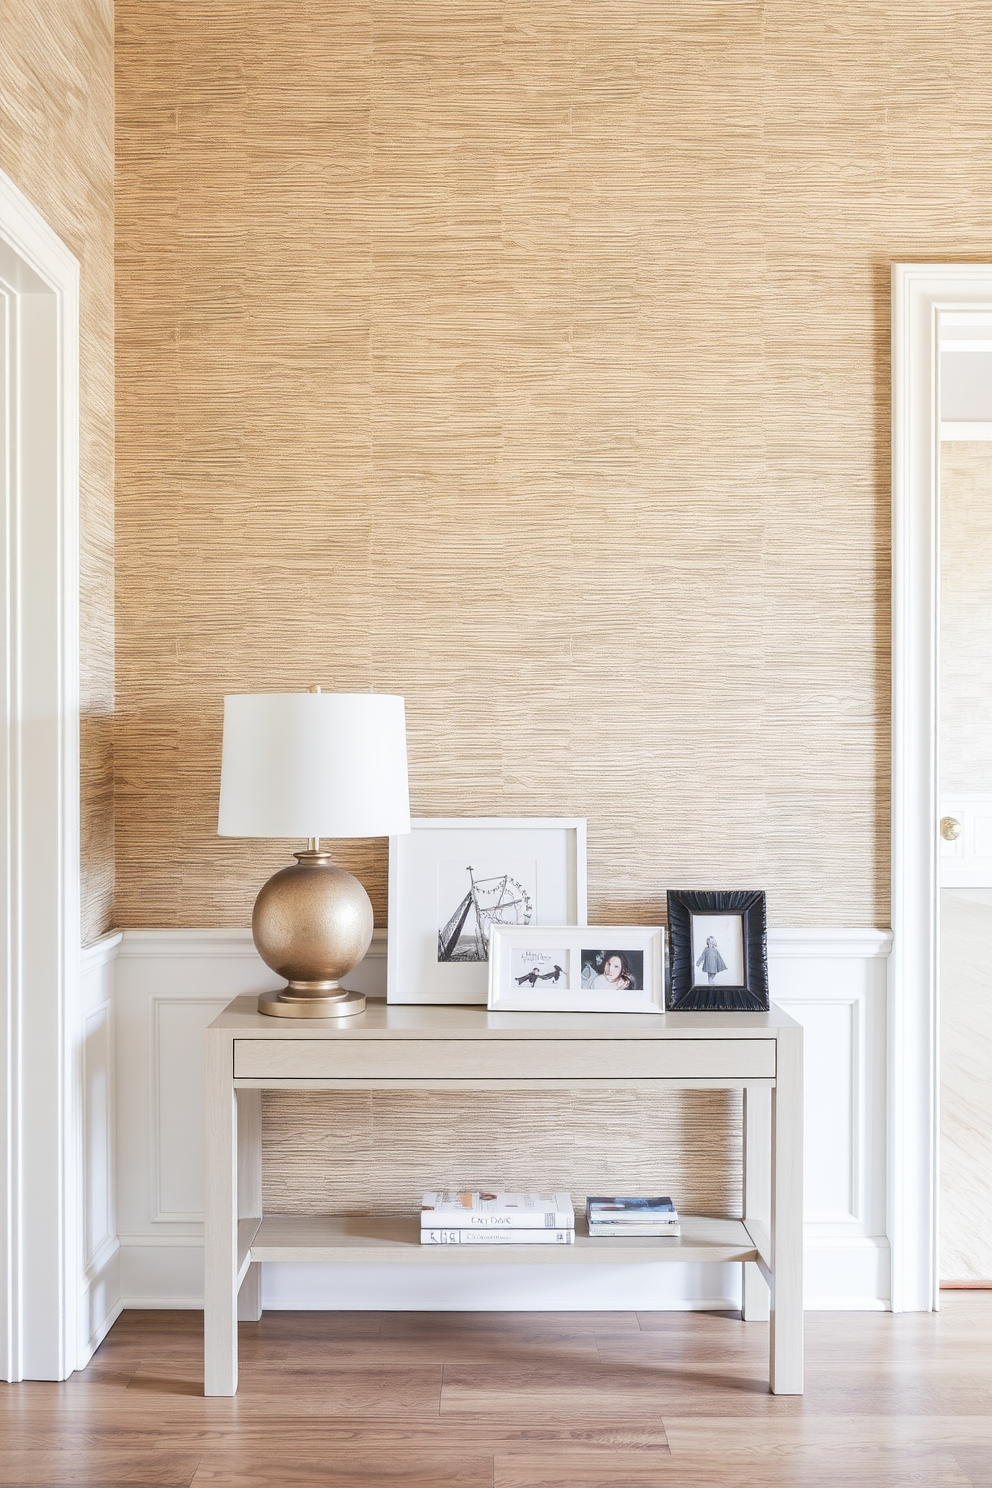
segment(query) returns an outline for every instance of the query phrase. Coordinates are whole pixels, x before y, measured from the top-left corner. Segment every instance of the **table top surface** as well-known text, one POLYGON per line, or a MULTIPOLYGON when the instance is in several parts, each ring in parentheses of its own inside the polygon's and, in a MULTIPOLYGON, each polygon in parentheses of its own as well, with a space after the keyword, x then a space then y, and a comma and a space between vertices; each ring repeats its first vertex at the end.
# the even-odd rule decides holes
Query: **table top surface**
POLYGON ((209 1029, 238 1038, 285 1040, 324 1040, 483 1039, 487 1040, 690 1039, 775 1039, 782 1030, 797 1030, 801 1025, 773 1003, 768 1013, 691 1012, 655 1014, 623 1014, 491 1012, 484 1006, 391 1004, 380 998, 369 998, 365 1013, 338 1019, 286 1019, 258 1014, 256 995, 244 995, 234 999, 213 1022, 209 1029))

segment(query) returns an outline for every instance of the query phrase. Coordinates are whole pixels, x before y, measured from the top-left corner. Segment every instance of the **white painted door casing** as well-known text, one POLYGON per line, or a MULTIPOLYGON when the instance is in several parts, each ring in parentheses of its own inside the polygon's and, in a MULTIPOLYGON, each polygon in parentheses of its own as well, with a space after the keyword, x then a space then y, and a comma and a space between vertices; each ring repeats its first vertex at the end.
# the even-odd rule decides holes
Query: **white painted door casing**
POLYGON ((937 1028, 939 780, 938 731, 939 631, 940 315, 992 308, 992 264, 894 264, 892 270, 892 931, 888 1008, 888 1229, 892 1251, 892 1303, 894 1310, 931 1310, 937 1306, 939 1293, 937 1242, 939 1077, 937 1028))
POLYGON ((0 609, 0 688, 5 714, 0 769, 0 1032, 3 1087, 0 1103, 0 1373, 5 1378, 63 1379, 78 1364, 81 1267, 81 1025, 79 991, 78 399, 79 268, 76 261, 13 183, 0 172, 0 300, 2 304, 2 555, 4 602, 0 609))

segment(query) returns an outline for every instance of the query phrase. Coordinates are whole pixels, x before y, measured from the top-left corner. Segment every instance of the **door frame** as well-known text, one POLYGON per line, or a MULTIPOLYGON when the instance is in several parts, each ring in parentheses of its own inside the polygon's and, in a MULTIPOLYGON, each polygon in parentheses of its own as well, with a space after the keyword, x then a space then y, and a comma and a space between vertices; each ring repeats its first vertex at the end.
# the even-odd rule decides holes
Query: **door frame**
POLYGON ((935 1310, 939 1299, 939 1195, 938 852, 939 756, 938 752, 940 435, 939 422, 939 318, 942 311, 992 308, 992 264, 895 264, 892 268, 892 776, 891 821, 893 947, 888 968, 888 1206, 891 1255, 891 1304, 894 1311, 935 1310))
POLYGON ((80 1363, 80 1316, 83 1249, 80 966, 79 583, 79 263, 15 184, 0 171, 0 500, 5 504, 0 548, 6 600, 0 604, 0 690, 7 728, 0 752, 0 973, 0 1375, 6 1379, 65 1379, 80 1363))

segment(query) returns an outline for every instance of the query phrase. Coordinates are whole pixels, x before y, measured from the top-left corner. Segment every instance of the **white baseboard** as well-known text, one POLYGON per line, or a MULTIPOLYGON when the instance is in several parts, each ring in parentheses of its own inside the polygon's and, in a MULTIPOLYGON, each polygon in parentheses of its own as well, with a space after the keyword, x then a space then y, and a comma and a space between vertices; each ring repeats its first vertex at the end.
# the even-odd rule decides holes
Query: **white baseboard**
POLYGON ((90 1267, 84 1284, 81 1303, 81 1324, 77 1369, 84 1368, 106 1336, 123 1309, 121 1286, 121 1249, 116 1237, 90 1267))
POLYGON ((889 1309, 890 1254, 888 1240, 862 1237, 849 1239, 812 1239, 808 1237, 804 1249, 805 1281, 804 1305, 807 1311, 884 1311, 889 1309))
MULTIPOLYGON (((257 956, 248 930, 125 931, 117 962, 119 1218, 121 1237, 121 1294, 128 1307, 198 1307, 202 1305, 202 1129, 199 1125, 203 1030, 228 999, 271 986, 271 974, 257 956)), ((779 930, 769 933, 771 996, 807 1027, 807 1307, 879 1310, 889 1306, 888 1245, 885 1235, 885 1018, 887 930, 779 930)), ((264 1266, 262 1303, 269 1308, 381 1310, 673 1310, 739 1307, 740 1266, 483 1267, 264 1266)), ((385 992, 385 934, 377 933, 368 956, 349 980, 363 991, 385 992)))
POLYGON ((153 1309, 200 1310, 203 1306, 203 1247, 201 1237, 191 1237, 184 1243, 149 1243, 146 1237, 122 1237, 121 1290, 124 1308, 133 1309, 153 1309))

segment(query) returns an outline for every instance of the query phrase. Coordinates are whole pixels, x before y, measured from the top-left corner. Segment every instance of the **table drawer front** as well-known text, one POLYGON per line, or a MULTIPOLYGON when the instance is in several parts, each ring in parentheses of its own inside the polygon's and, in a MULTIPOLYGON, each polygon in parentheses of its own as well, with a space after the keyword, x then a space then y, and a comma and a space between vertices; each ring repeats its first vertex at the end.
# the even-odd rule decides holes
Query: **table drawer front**
POLYGON ((774 1039, 683 1040, 479 1040, 398 1041, 289 1039, 269 1040, 234 1040, 234 1078, 258 1080, 303 1079, 395 1080, 601 1079, 723 1079, 774 1078, 777 1067, 774 1039))

